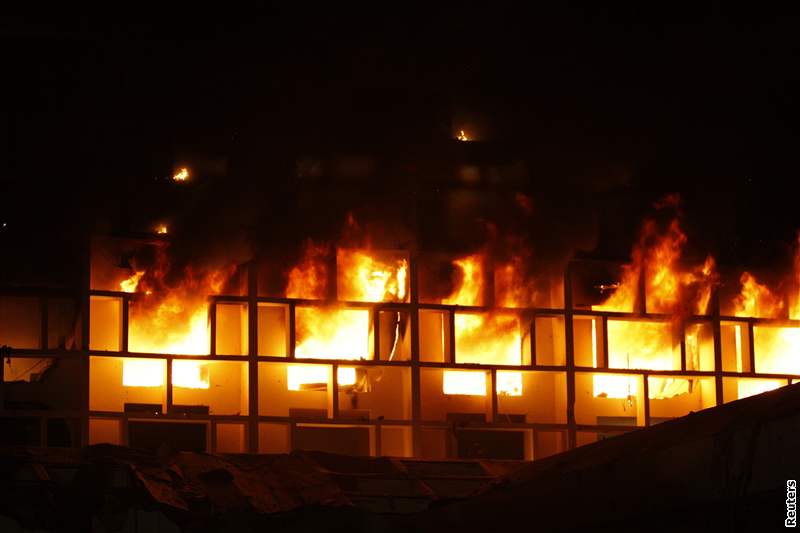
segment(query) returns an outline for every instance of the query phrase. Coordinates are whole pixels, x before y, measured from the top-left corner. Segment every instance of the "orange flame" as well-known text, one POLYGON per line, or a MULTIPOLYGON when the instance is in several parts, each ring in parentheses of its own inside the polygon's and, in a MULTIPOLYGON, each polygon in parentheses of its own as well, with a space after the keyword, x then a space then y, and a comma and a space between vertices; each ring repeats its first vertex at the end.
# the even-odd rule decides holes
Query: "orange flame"
MULTIPOLYGON (((521 346, 519 320, 515 315, 508 315, 488 313, 457 313, 454 323, 457 363, 464 363, 521 365, 521 346)), ((454 260, 453 265, 460 273, 460 281, 453 291, 442 303, 453 305, 477 306, 482 304, 484 266, 483 255, 475 254, 454 260)), ((484 374, 459 371, 446 371, 444 375, 443 390, 444 394, 455 394, 486 395, 485 377, 474 377, 484 374)), ((520 372, 504 372, 502 381, 498 372, 497 390, 499 394, 522 395, 522 381, 520 372)))
MULTIPOLYGON (((755 326, 753 330, 757 372, 769 373, 800 373, 800 327, 755 326)), ((774 293, 765 285, 759 283, 753 275, 745 271, 740 278, 741 290, 734 300, 735 316, 745 317, 776 318, 781 317, 784 307, 784 300, 774 293)), ((744 397, 777 387, 765 382, 740 380, 739 397, 744 397)), ((796 313, 795 304, 789 310, 791 317, 796 313)), ((737 356, 742 357, 742 350, 737 348, 737 356)), ((736 325, 738 334, 740 326, 736 325)), ((798 265, 796 256, 795 267, 798 265)))
POLYGON ((137 271, 128 278, 120 282, 119 286, 122 291, 128 293, 132 293, 136 292, 137 287, 141 279, 144 275, 146 271, 137 271))
MULTIPOLYGON (((592 306, 592 310, 630 312, 636 308, 641 272, 646 271, 645 287, 647 307, 649 312, 668 312, 679 316, 687 313, 680 306, 689 306, 692 313, 704 314, 707 310, 715 277, 713 257, 707 257, 703 265, 688 272, 678 270, 678 262, 687 239, 675 218, 662 234, 653 220, 645 221, 639 240, 632 253, 632 261, 622 267, 622 278, 618 288, 602 304, 592 306)), ((662 323, 610 320, 608 324, 609 368, 663 370, 676 369, 676 354, 670 323, 662 323)), ((628 398, 635 393, 639 377, 595 375, 593 379, 595 397, 628 398)), ((658 392, 651 390, 651 397, 664 398, 689 389, 683 385, 671 385, 658 392)), ((593 337, 597 335, 597 321, 593 320, 593 337)), ((596 338, 592 339, 596 366, 596 338)), ((692 329, 690 334, 698 334, 692 329)))
MULTIPOLYGON (((144 300, 132 300, 129 311, 129 352, 190 355, 208 355, 210 346, 207 295, 218 293, 233 271, 233 267, 227 270, 214 271, 198 276, 188 269, 182 283, 174 287, 167 287, 160 278, 166 270, 165 259, 162 255, 159 266, 153 272, 152 280, 148 280, 146 271, 138 271, 120 286, 127 292, 139 291, 155 297, 144 300), (143 287, 142 278, 154 285, 143 287)), ((123 366, 123 382, 130 386, 155 386, 156 376, 163 373, 162 361, 156 360, 125 359, 123 366)), ((197 361, 173 361, 173 386, 192 388, 209 388, 209 379, 207 366, 197 361)))
POLYGON ((495 265, 495 286, 496 304, 501 307, 526 307, 534 304, 537 292, 536 287, 532 280, 526 278, 523 274, 524 271, 523 256, 515 256, 508 262, 504 264, 495 265))
POLYGON ((739 279, 742 287, 740 292, 734 300, 735 316, 748 317, 774 318, 778 316, 782 310, 784 305, 782 299, 772 293, 772 291, 765 285, 759 283, 753 275, 748 272, 744 272, 739 279))
POLYGON ((190 176, 188 168, 182 166, 172 177, 173 181, 180 182, 186 181, 190 176))
POLYGON ((327 271, 326 260, 328 253, 328 247, 315 244, 311 241, 307 241, 304 256, 300 263, 294 266, 288 273, 288 283, 286 289, 286 297, 291 298, 314 299, 325 299, 327 290, 327 271))
POLYGON ((459 284, 453 292, 446 298, 442 300, 442 304, 469 306, 481 306, 483 301, 482 295, 483 283, 483 257, 479 254, 474 254, 453 261, 453 264, 460 273, 461 277, 459 284))
MULTIPOLYGON (((296 338, 295 357, 300 358, 357 360, 370 358, 370 314, 368 309, 301 307, 296 309, 296 338)), ((352 301, 407 301, 407 260, 402 259, 385 263, 366 250, 337 250, 337 288, 341 299, 352 301)), ((327 285, 327 270, 325 266, 327 249, 309 244, 302 262, 290 271, 286 296, 298 298, 323 298, 327 285)), ((308 365, 295 365, 288 368, 288 390, 299 390, 303 385, 328 382, 320 379, 323 374, 327 375, 327 368, 308 365)), ((340 385, 352 384, 350 371, 343 366, 336 375, 340 385)))
POLYGON ((366 251, 339 249, 337 253, 337 267, 339 271, 337 282, 337 292, 340 300, 349 301, 379 302, 386 301, 403 302, 407 300, 407 287, 408 263, 406 259, 400 259, 390 262, 379 261, 366 251))

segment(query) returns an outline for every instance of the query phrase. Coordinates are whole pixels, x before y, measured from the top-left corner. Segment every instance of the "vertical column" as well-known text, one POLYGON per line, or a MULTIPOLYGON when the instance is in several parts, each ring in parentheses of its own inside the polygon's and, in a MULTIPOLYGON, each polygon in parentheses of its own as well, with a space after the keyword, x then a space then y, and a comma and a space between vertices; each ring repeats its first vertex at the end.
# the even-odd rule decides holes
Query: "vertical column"
POLYGON ((447 344, 444 361, 449 364, 454 364, 456 361, 456 346, 455 323, 455 309, 450 309, 447 314, 448 318, 447 344))
POLYGON ((216 350, 217 318, 216 299, 212 298, 210 302, 209 309, 209 340, 210 344, 209 349, 209 354, 214 357, 217 353, 216 350))
POLYGON ((5 360, 10 354, 10 348, 0 345, 0 411, 5 410, 4 397, 4 374, 5 360))
POLYGON ((249 262, 248 275, 248 413, 247 436, 247 449, 249 453, 258 453, 258 430, 259 402, 258 395, 259 391, 258 370, 258 303, 257 299, 258 291, 257 264, 255 260, 249 262))
POLYGON ((487 372, 489 380, 486 385, 487 399, 487 422, 493 423, 493 422, 497 421, 499 408, 498 408, 497 385, 497 370, 493 368, 487 372))
POLYGON ((566 269, 564 277, 565 325, 565 344, 567 376, 567 419, 568 427, 568 449, 572 449, 576 447, 575 396, 576 396, 575 373, 574 347, 573 314, 572 277, 572 263, 569 263, 566 269))
POLYGON ((410 301, 411 341, 411 383, 412 405, 412 453, 414 457, 421 457, 421 397, 420 382, 419 333, 418 276, 416 255, 411 255, 409 263, 410 301))
POLYGON ((165 385, 166 391, 166 413, 171 414, 173 410, 173 378, 173 359, 171 356, 166 358, 166 381, 165 385))
POLYGON ((598 366, 605 369, 609 367, 609 350, 608 327, 608 316, 602 316, 601 321, 601 340, 602 354, 598 354, 598 366))
POLYGON ((536 314, 530 315, 529 332, 530 356, 530 366, 535 367, 538 365, 537 359, 536 332, 536 314))
POLYGON ((120 347, 121 351, 127 355, 129 348, 129 295, 125 294, 122 298, 121 313, 121 340, 120 347))
POLYGON ((749 320, 747 325, 748 329, 748 341, 749 371, 753 373, 757 372, 755 361, 754 331, 754 322, 749 320))
POLYGON ((328 380, 328 417, 335 420, 339 418, 339 407, 338 372, 339 365, 336 362, 331 365, 331 371, 328 380))
MULTIPOLYGON (((89 442, 89 401, 90 397, 89 390, 90 378, 89 374, 90 368, 89 347, 90 327, 89 329, 90 315, 91 264, 91 237, 87 235, 85 242, 83 279, 80 296, 81 332, 80 379, 78 384, 81 410, 81 446, 87 446, 89 442)), ((123 421, 123 427, 127 423, 123 421)))
POLYGON ((636 305, 634 310, 635 314, 644 315, 647 313, 646 297, 647 299, 646 290, 646 267, 644 264, 641 268, 638 281, 636 305))
POLYGON ((380 307, 376 304, 370 311, 373 336, 373 360, 379 360, 380 358, 380 307))
POLYGON ((679 339, 680 353, 680 365, 681 371, 687 371, 686 346, 686 321, 682 318, 679 323, 678 327, 679 329, 678 333, 680 337, 679 339))
POLYGON ((643 398, 642 398, 644 410, 644 423, 645 427, 649 427, 651 424, 650 412, 649 393, 649 377, 647 373, 642 374, 643 384, 643 398))
POLYGON ((712 326, 713 332, 714 360, 715 382, 716 400, 718 406, 724 404, 723 391, 722 366, 721 331, 720 316, 720 311, 719 290, 715 288, 711 297, 712 326))

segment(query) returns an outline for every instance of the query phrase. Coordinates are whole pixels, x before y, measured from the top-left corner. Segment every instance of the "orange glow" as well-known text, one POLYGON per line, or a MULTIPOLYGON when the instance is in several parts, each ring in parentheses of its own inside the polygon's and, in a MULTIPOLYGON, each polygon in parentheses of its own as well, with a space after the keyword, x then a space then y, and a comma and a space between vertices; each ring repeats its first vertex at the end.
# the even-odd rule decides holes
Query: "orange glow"
POLYGON ((297 341, 294 355, 298 358, 339 359, 349 360, 366 359, 369 355, 369 326, 370 322, 369 311, 365 309, 347 309, 333 308, 297 307, 296 312, 296 319, 297 341))
POLYGON ((197 389, 209 389, 210 384, 209 369, 207 365, 196 361, 178 360, 173 360, 172 377, 172 386, 179 387, 197 389))
MULTIPOLYGON (((330 367, 326 365, 290 365, 287 369, 287 390, 292 391, 301 391, 311 385, 327 384, 330 370, 330 367)), ((356 367, 339 367, 337 373, 338 386, 348 386, 355 385, 356 381, 356 367)))
POLYGON ((401 259, 390 262, 381 262, 365 251, 340 249, 337 252, 337 262, 338 274, 337 285, 338 299, 344 301, 380 302, 384 301, 403 302, 407 301, 407 289, 408 263, 406 259, 401 259))
POLYGON ((793 274, 794 278, 793 296, 790 307, 789 314, 789 318, 795 320, 800 320, 800 232, 798 232, 795 255, 793 264, 794 270, 793 274))
POLYGON ((442 300, 442 304, 469 306, 480 306, 483 302, 482 292, 483 286, 483 258, 479 253, 452 261, 454 265, 460 273, 460 282, 454 291, 446 298, 442 300))
MULTIPOLYGON (((208 355, 210 346, 207 295, 219 293, 223 285, 234 271, 233 267, 226 270, 211 271, 200 275, 188 268, 183 279, 177 286, 167 286, 163 278, 168 268, 166 255, 161 251, 158 264, 152 271, 139 271, 126 281, 129 292, 137 292, 149 295, 147 299, 131 300, 129 311, 129 352, 186 355, 208 355)), ((174 361, 172 379, 173 386, 209 389, 208 369, 205 363, 194 361, 174 361)), ((154 360, 135 361, 126 359, 123 368, 123 381, 130 386, 147 386, 152 380, 143 369, 147 367, 155 373, 154 360)))
POLYGON ((166 224, 158 224, 156 227, 156 232, 157 234, 161 234, 163 235, 168 233, 168 228, 166 224))
MULTIPOLYGON (((370 312, 366 309, 350 309, 326 307, 297 307, 296 312, 296 337, 295 358, 305 358, 350 360, 368 359, 371 355, 370 344, 370 312)), ((381 261, 368 251, 360 250, 338 250, 337 255, 337 287, 341 299, 375 302, 407 300, 407 260, 403 259, 387 262, 381 261)), ((327 270, 325 266, 328 249, 308 243, 304 260, 290 271, 286 296, 300 298, 323 297, 327 286, 327 270)), ((325 367, 304 366, 290 367, 291 384, 286 385, 299 387, 303 384, 320 383, 319 378, 325 367)), ((354 369, 340 368, 338 374, 340 385, 353 384, 355 379, 354 369)))
POLYGON ((325 246, 315 244, 311 241, 307 241, 303 259, 289 271, 286 292, 287 298, 318 299, 325 299, 327 290, 327 271, 326 260, 329 249, 325 246))
POLYGON ((132 293, 136 292, 137 287, 141 279, 144 275, 146 271, 137 271, 132 275, 128 278, 120 282, 119 286, 122 291, 128 293, 132 293))
POLYGON ((753 331, 756 360, 756 371, 761 373, 800 374, 800 328, 794 327, 756 326, 753 331))
POLYGON ((735 312, 735 316, 748 317, 774 318, 778 316, 783 308, 783 303, 782 299, 772 293, 768 287, 759 283, 753 275, 748 272, 744 272, 739 279, 742 287, 740 292, 734 300, 735 312))
POLYGON ((190 176, 188 168, 182 167, 173 175, 172 180, 178 182, 182 182, 187 180, 190 176))
POLYGON ((443 373, 443 392, 447 395, 463 395, 486 396, 486 373, 482 371, 469 371, 445 370, 443 373))
POLYGON ((737 399, 742 399, 776 389, 786 385, 786 380, 772 379, 745 379, 741 378, 737 380, 737 399))
POLYGON ((460 130, 458 135, 457 136, 457 140, 462 141, 469 141, 470 139, 464 130, 460 130))
MULTIPOLYGON (((487 313, 456 313, 454 323, 457 363, 464 363, 521 365, 521 345, 519 319, 514 315, 487 313)), ((460 271, 460 281, 451 294, 441 302, 453 305, 478 306, 482 304, 484 266, 483 258, 479 253, 452 261, 454 266, 460 271)), ((475 379, 471 374, 462 372, 447 373, 445 394, 468 394, 465 392, 446 392, 462 390, 471 391, 469 394, 479 394, 475 379), (463 384, 458 384, 459 380, 464 380, 463 384)), ((503 381, 498 378, 497 389, 499 394, 522 395, 522 383, 521 374, 517 372, 506 372, 503 381), (508 377, 506 374, 515 374, 515 377, 508 377)))
MULTIPOLYGON (((800 327, 755 326, 753 331, 756 363, 756 371, 762 373, 800 373, 800 327)), ((741 289, 734 301, 734 315, 742 317, 780 318, 784 311, 784 299, 772 292, 769 287, 760 283, 750 272, 745 272, 740 277, 741 289)), ((762 382, 747 382, 740 380, 740 388, 746 395, 757 394, 762 382), (750 393, 750 389, 758 391, 750 393)), ((800 245, 794 257, 794 280, 800 280, 800 245)), ((799 300, 796 294, 789 308, 789 318, 797 319, 799 300)), ((741 368, 737 359, 737 369, 741 368)))
POLYGON ((508 262, 504 264, 496 264, 494 273, 495 291, 495 302, 497 306, 513 308, 530 306, 534 305, 536 294, 537 294, 535 285, 532 280, 528 279, 524 276, 524 258, 521 256, 515 256, 508 262))
POLYGON ((455 313, 456 352, 457 362, 462 363, 521 365, 521 346, 519 320, 515 315, 508 315, 488 313, 455 313))
MULTIPOLYGON (((449 395, 487 396, 487 389, 486 371, 445 370, 443 374, 443 393, 449 395)), ((522 373, 511 371, 498 371, 496 375, 497 379, 496 388, 498 395, 519 397, 523 395, 522 373)))
POLYGON ((123 360, 123 374, 122 381, 124 386, 143 387, 161 387, 164 383, 164 365, 162 360, 146 359, 129 359, 127 358, 123 360))
MULTIPOLYGON (((622 278, 618 287, 602 304, 593 306, 592 310, 627 312, 634 311, 638 297, 641 272, 646 272, 645 287, 648 312, 665 312, 677 315, 706 313, 710 299, 711 289, 716 277, 714 260, 709 255, 701 267, 682 272, 678 268, 678 262, 687 239, 681 230, 677 220, 673 220, 665 230, 661 232, 653 220, 645 222, 638 242, 633 250, 631 263, 622 266, 622 278)), ((631 369, 672 370, 680 368, 676 349, 672 334, 672 323, 608 320, 608 364, 610 368, 631 369)), ((594 396, 626 398, 635 393, 637 377, 594 375, 594 396)), ((650 392, 652 398, 670 397, 675 391, 683 389, 684 385, 671 386, 662 393, 650 392)), ((598 336, 599 321, 593 319, 593 336, 598 336)), ((697 341, 690 338, 686 341, 691 345, 697 341)), ((698 332, 690 329, 689 336, 698 332)), ((596 353, 596 339, 592 341, 596 353)))

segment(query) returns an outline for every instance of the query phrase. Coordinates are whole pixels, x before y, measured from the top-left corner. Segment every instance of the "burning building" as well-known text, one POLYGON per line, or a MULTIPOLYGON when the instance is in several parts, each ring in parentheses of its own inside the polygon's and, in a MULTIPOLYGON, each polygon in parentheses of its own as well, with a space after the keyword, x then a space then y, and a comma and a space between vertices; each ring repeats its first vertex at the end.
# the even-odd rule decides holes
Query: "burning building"
MULTIPOLYGON (((771 288, 748 272, 720 273, 711 256, 694 264, 682 256, 687 239, 678 216, 666 221, 646 220, 626 264, 572 259, 559 279, 530 276, 525 253, 497 254, 487 247, 464 254, 378 248, 306 241, 299 258, 287 265, 267 257, 209 267, 171 268, 169 236, 160 231, 146 237, 93 239, 85 287, 79 291, 8 289, 0 298, 0 344, 4 345, 0 398, 6 443, 60 446, 101 443, 219 452, 284 453, 296 449, 315 449, 352 455, 442 458, 536 459, 792 383, 800 377, 800 323, 794 282, 771 288)), ((658 210, 669 209, 676 199, 670 198, 658 210)))

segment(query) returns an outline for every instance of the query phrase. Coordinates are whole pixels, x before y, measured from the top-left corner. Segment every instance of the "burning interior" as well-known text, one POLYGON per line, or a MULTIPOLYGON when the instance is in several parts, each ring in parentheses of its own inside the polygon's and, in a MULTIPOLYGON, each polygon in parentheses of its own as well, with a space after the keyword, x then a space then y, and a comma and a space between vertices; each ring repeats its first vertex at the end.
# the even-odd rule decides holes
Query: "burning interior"
POLYGON ((166 440, 174 447, 197 450, 274 453, 309 448, 352 454, 434 458, 477 457, 532 459, 792 383, 800 377, 800 298, 789 290, 796 282, 772 288, 747 271, 723 276, 710 256, 694 263, 682 256, 687 239, 677 218, 667 223, 646 221, 627 264, 585 260, 570 262, 562 279, 548 280, 526 276, 522 254, 500 259, 485 249, 462 255, 306 243, 299 261, 282 265, 256 258, 246 263, 171 269, 169 238, 160 231, 147 238, 95 238, 93 244, 87 294, 20 291, 0 297, 0 343, 9 347, 3 361, 3 420, 12 420, 19 439, 53 445, 107 442, 152 448, 166 440))

